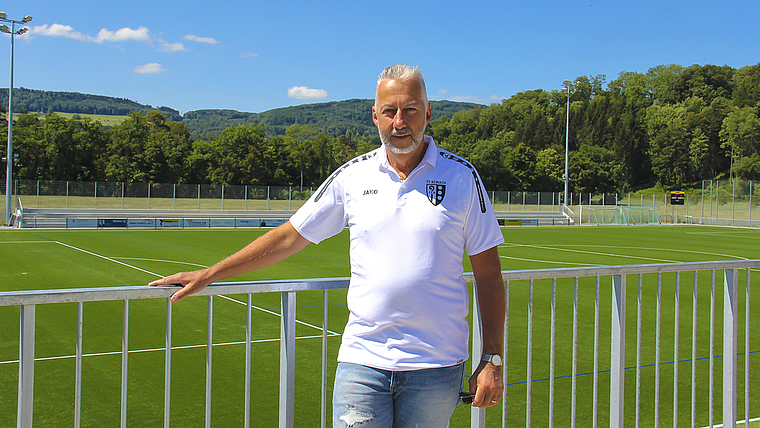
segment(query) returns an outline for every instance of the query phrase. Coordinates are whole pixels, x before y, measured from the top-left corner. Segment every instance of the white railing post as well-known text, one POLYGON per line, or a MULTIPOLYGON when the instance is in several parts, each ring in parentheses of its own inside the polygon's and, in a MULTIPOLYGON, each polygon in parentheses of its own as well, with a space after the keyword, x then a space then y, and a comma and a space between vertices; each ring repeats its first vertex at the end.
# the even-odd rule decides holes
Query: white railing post
POLYGON ((128 374, 128 365, 129 321, 129 299, 124 299, 123 304, 122 329, 122 352, 121 389, 121 397, 120 428, 126 428, 127 426, 128 374))
MULTIPOLYGON (((473 283, 473 319, 471 347, 471 354, 470 359, 472 363, 473 372, 479 363, 479 360, 482 353, 482 323, 477 290, 477 284, 473 283)), ((471 407, 471 428, 485 428, 485 408, 471 407)))
POLYGON ((167 299, 166 314, 166 333, 165 338, 166 342, 165 357, 165 382, 164 389, 165 387, 164 396, 164 427, 167 428, 170 426, 170 414, 171 392, 171 362, 172 340, 172 303, 170 299, 167 299))
POLYGON ((328 290, 323 290, 323 312, 322 335, 322 365, 321 369, 322 373, 321 384, 321 400, 320 409, 321 407, 320 424, 321 428, 327 428, 327 405, 328 401, 327 392, 327 384, 326 380, 327 374, 327 368, 328 348, 327 344, 328 334, 328 311, 329 303, 328 296, 328 290))
POLYGON ((279 405, 279 428, 294 428, 294 417, 295 399, 294 395, 295 383, 295 342, 296 292, 281 292, 281 320, 280 351, 280 370, 279 405))
POLYGON ((212 377, 213 368, 212 365, 213 343, 213 295, 208 296, 207 309, 207 336, 206 359, 206 383, 205 420, 205 428, 211 428, 211 419, 212 377))
POLYGON ((624 428, 624 398, 625 384, 624 380, 625 362, 625 334, 626 300, 626 275, 612 275, 612 288, 611 341, 610 345, 611 351, 610 392, 610 427, 624 428))
POLYGON ((82 391, 81 387, 82 375, 83 349, 83 302, 79 301, 77 304, 76 339, 75 386, 75 396, 74 427, 79 428, 81 423, 81 399, 82 391))
POLYGON ((17 428, 32 428, 33 404, 34 380, 34 358, 35 336, 35 305, 25 305, 20 307, 20 323, 19 366, 17 428))
POLYGON ((245 364, 245 399, 244 422, 244 428, 250 428, 250 422, 251 408, 250 404, 251 400, 251 374, 252 352, 251 346, 252 336, 252 294, 248 293, 246 301, 246 325, 245 364))
POLYGON ((738 282, 736 269, 724 269, 724 298, 723 365, 723 428, 736 428, 737 404, 737 347, 738 341, 737 326, 738 322, 737 301, 737 296, 738 282))

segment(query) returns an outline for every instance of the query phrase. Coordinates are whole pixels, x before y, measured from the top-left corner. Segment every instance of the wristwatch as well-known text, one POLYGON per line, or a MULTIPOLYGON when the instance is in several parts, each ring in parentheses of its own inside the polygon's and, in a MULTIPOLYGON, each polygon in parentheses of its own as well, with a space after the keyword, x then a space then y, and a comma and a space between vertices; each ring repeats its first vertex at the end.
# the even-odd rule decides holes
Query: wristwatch
POLYGON ((482 354, 481 361, 487 361, 494 365, 495 366, 500 367, 502 364, 502 358, 500 355, 496 354, 484 354, 486 353, 482 354))

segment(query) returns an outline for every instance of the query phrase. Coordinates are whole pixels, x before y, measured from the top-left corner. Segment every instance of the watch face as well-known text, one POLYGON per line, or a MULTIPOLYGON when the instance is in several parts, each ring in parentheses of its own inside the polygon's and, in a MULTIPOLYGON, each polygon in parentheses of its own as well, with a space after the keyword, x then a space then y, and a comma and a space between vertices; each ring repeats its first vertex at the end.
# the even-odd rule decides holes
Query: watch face
POLYGON ((493 355, 492 355, 490 360, 493 365, 499 366, 502 364, 502 360, 501 356, 495 354, 493 355))

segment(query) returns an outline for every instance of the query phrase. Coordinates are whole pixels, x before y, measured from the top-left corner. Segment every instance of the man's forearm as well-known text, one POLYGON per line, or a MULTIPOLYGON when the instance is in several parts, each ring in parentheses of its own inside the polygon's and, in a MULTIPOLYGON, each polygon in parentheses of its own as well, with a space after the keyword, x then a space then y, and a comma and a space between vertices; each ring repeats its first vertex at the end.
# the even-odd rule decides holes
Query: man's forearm
POLYGON ((483 342, 483 352, 491 354, 501 354, 503 350, 503 338, 506 309, 504 284, 501 274, 501 267, 497 249, 496 247, 470 257, 477 286, 477 295, 481 319, 483 342))
POLYGON ((308 245, 309 241, 302 237, 288 221, 286 223, 260 237, 235 254, 208 268, 191 272, 182 272, 159 279, 150 283, 151 286, 172 285, 181 285, 183 288, 172 295, 171 300, 176 303, 185 297, 199 292, 213 282, 229 278, 272 265, 296 253, 308 245))
POLYGON ((212 282, 233 277, 252 271, 264 268, 272 265, 287 258, 301 250, 308 245, 309 241, 302 237, 293 227, 289 221, 261 236, 236 253, 222 261, 212 266, 208 270, 209 275, 212 282))

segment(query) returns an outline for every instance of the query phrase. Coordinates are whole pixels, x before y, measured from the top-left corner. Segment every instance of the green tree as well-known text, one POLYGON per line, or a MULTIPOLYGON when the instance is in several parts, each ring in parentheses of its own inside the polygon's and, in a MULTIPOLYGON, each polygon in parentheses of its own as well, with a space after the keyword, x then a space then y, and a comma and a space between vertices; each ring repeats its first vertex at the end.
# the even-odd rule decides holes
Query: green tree
MULTIPOLYGON (((760 154, 760 120, 757 116, 757 109, 752 107, 747 107, 741 108, 735 107, 727 116, 724 120, 720 135, 722 146, 732 158, 732 167, 736 159, 747 158, 760 154)), ((748 171, 747 167, 742 170, 748 171)), ((733 167, 730 173, 733 174, 733 167)))
POLYGON ((311 147, 311 140, 315 133, 309 125, 301 125, 295 124, 288 127, 286 131, 285 140, 290 149, 290 158, 297 168, 299 176, 298 177, 299 188, 303 189, 304 181, 304 171, 308 160, 311 147))

